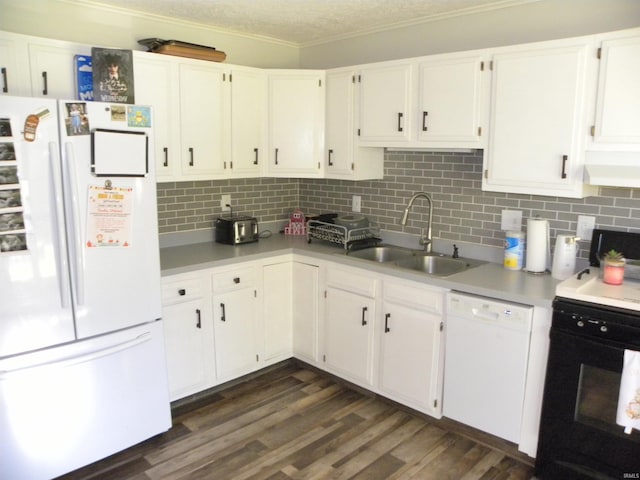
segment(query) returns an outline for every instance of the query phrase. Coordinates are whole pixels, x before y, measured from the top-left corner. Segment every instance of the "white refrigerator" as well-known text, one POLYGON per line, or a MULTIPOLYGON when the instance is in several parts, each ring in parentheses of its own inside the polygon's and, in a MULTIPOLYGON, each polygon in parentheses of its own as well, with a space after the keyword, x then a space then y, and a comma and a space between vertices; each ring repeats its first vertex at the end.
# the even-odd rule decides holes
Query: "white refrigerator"
POLYGON ((0 101, 0 479, 48 479, 84 466, 169 429, 171 425, 161 315, 160 276, 151 116, 150 107, 1 96, 0 101))

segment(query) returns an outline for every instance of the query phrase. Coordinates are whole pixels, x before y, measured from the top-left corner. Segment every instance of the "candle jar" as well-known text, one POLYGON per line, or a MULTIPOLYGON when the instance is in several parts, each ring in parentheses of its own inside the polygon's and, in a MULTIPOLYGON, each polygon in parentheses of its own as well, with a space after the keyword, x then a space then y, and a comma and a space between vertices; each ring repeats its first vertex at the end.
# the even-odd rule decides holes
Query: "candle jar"
POLYGON ((603 262, 603 282, 612 285, 619 285, 623 284, 625 263, 624 259, 616 259, 614 260, 605 258, 603 262))

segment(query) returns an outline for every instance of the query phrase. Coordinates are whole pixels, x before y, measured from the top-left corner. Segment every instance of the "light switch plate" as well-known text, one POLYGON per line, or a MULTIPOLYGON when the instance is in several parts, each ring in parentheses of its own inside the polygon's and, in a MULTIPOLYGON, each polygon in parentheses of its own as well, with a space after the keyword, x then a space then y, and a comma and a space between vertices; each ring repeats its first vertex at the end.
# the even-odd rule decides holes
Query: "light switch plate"
POLYGON ((231 205, 231 195, 229 194, 224 194, 222 195, 221 196, 220 205, 223 212, 227 212, 231 211, 231 208, 226 205, 231 205))
POLYGON ((578 216, 576 234, 576 236, 583 240, 590 241, 592 237, 595 226, 595 217, 591 216, 578 216))
POLYGON ((522 211, 507 210, 503 210, 501 217, 501 230, 506 231, 522 231, 522 211))
POLYGON ((361 212, 361 196, 355 195, 353 195, 352 200, 352 211, 355 212, 361 212))

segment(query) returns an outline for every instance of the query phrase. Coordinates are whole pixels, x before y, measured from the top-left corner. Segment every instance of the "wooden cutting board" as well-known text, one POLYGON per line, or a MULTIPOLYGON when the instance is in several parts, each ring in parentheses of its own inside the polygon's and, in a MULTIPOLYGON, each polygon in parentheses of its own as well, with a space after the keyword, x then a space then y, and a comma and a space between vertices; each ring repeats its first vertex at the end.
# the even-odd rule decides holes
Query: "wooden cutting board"
POLYGON ((198 48, 194 48, 178 45, 173 45, 169 44, 157 47, 153 51, 157 53, 203 60, 218 62, 223 62, 226 58, 226 53, 221 51, 211 49, 211 50, 198 48))

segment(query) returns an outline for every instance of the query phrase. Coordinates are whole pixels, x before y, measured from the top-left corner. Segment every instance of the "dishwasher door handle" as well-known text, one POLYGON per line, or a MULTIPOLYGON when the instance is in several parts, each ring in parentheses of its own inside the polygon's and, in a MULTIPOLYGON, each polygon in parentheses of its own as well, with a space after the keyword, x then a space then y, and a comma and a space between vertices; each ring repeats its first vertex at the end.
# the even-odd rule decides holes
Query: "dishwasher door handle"
POLYGON ((491 312, 487 312, 476 308, 472 308, 472 312, 474 317, 482 320, 493 321, 497 321, 500 319, 500 315, 496 313, 491 312))

